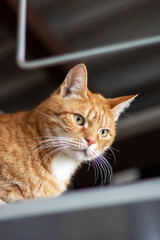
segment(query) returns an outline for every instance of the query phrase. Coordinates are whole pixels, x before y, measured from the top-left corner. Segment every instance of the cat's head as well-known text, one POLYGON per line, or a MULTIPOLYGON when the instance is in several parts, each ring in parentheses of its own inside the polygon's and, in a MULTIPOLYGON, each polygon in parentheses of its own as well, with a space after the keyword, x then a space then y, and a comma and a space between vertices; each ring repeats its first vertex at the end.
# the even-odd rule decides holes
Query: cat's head
POLYGON ((37 109, 37 111, 43 112, 42 118, 43 124, 43 135, 49 138, 51 146, 58 149, 57 151, 63 151, 67 155, 78 161, 89 160, 95 159, 104 153, 111 145, 115 137, 115 124, 121 114, 130 104, 136 96, 136 95, 122 97, 111 99, 105 99, 102 95, 93 93, 90 92, 87 87, 87 70, 84 64, 79 64, 70 70, 61 86, 42 104, 37 109))

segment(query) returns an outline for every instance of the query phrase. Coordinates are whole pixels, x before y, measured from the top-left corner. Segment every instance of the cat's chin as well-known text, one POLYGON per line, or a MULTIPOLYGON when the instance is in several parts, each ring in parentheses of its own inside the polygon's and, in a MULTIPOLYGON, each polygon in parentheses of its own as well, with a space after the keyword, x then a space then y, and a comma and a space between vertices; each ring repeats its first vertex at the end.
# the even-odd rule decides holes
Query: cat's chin
POLYGON ((81 162, 86 161, 94 159, 93 158, 87 155, 86 150, 68 150, 70 151, 66 151, 68 152, 65 154, 74 160, 81 162))

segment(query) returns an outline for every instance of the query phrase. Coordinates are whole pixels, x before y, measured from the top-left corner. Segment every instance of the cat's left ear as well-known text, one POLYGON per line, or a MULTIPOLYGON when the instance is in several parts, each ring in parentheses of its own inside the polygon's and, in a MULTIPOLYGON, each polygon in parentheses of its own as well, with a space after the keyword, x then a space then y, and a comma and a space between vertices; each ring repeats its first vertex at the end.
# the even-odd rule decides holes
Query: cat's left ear
POLYGON ((60 95, 63 97, 75 97, 79 96, 85 98, 83 97, 87 97, 87 70, 85 65, 83 64, 79 64, 70 70, 60 88, 60 95))
POLYGON ((137 94, 138 95, 133 95, 120 97, 111 99, 107 99, 107 102, 109 105, 113 114, 114 120, 115 121, 117 121, 119 117, 125 110, 125 109, 129 107, 131 103, 135 98, 136 97, 139 95, 137 94))

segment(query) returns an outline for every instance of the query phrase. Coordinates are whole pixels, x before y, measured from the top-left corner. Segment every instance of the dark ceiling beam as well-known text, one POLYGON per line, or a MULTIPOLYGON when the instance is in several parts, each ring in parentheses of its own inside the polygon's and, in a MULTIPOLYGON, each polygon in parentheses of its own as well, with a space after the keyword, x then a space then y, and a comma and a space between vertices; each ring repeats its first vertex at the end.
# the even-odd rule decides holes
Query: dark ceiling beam
MULTIPOLYGON (((50 53, 51 54, 64 54, 65 52, 65 47, 49 29, 43 20, 40 16, 37 11, 30 6, 27 6, 27 26, 29 30, 33 32, 33 33, 39 42, 42 42, 45 47, 50 53)), ((15 11, 16 15, 17 15, 18 12, 19 2, 18 0, 7 0, 8 5, 15 11)))
MULTIPOLYGON (((37 11, 29 6, 27 8, 27 58, 29 58, 34 55, 34 58, 41 58, 49 56, 58 55, 66 53, 65 48, 65 47, 61 42, 49 29, 43 20, 39 15, 37 11)), ((16 36, 17 24, 17 17, 18 13, 19 1, 17 0, 8 0, 4 1, 0 1, 0 15, 1 13, 0 19, 2 19, 4 24, 11 30, 14 35, 15 36, 16 36)), ((70 66, 66 64, 64 65, 44 68, 50 73, 55 82, 56 80, 55 85, 59 85, 59 82, 62 81, 66 74, 66 73, 70 67, 70 66)))

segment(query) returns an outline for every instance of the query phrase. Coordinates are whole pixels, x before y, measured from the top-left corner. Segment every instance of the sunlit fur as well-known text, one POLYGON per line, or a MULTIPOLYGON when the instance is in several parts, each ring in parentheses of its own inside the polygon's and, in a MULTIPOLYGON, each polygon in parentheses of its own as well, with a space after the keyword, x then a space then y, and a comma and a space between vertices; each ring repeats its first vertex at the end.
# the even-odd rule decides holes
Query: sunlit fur
POLYGON ((103 155, 110 146, 114 140, 116 131, 115 128, 115 118, 119 114, 117 106, 124 102, 128 102, 136 96, 131 96, 114 99, 106 99, 99 94, 91 93, 87 88, 87 75, 85 66, 82 63, 71 70, 62 84, 51 96, 30 112, 24 112, 13 114, 0 115, 0 199, 6 202, 14 200, 57 196, 66 190, 66 187, 78 166, 84 161, 88 161, 92 162, 95 168, 95 180, 100 175, 103 183, 108 178, 110 179, 112 172, 110 165, 103 155), (83 116, 85 120, 84 125, 80 126, 76 124, 73 118, 74 114, 79 114, 83 116), (99 134, 100 129, 107 129, 108 134, 105 138, 101 138, 99 134))

